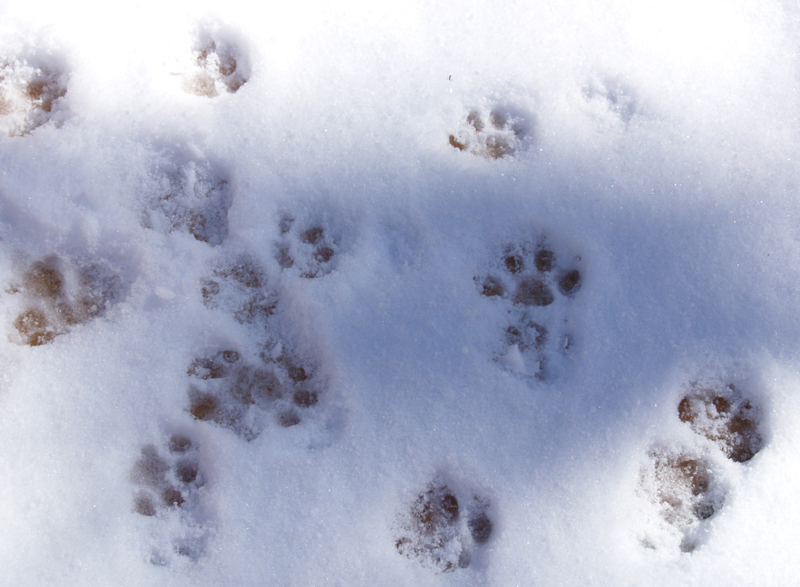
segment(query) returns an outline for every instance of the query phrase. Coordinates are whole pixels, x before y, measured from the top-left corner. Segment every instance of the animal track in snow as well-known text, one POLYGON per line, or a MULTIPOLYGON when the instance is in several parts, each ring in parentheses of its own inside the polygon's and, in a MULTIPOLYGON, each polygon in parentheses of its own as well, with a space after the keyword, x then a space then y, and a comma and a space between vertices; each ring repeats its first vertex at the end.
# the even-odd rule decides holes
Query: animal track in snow
POLYGON ((51 120, 57 119, 62 105, 62 98, 66 95, 68 77, 62 65, 54 58, 34 54, 28 57, 0 57, 0 130, 10 136, 21 136, 29 133, 51 120))
POLYGON ((526 137, 525 126, 522 119, 513 116, 502 108, 497 107, 488 111, 472 109, 467 116, 466 121, 460 125, 459 129, 448 137, 449 143, 452 147, 489 159, 498 159, 512 155, 521 147, 523 141, 526 137))
POLYGON ((155 540, 149 561, 160 566, 167 566, 180 557, 196 562, 204 553, 209 531, 202 522, 201 491, 205 481, 200 463, 198 448, 189 436, 174 433, 169 439, 165 450, 160 450, 150 443, 142 447, 140 455, 131 469, 130 480, 136 487, 133 498, 133 511, 142 516, 154 518, 153 532, 155 540))
POLYGON ((156 175, 156 186, 153 194, 147 198, 142 216, 142 226, 168 233, 178 230, 186 230, 198 240, 215 246, 222 244, 228 234, 228 212, 232 202, 232 191, 227 174, 217 165, 198 157, 176 155, 161 166, 156 175))
POLYGON ((694 550, 698 544, 697 536, 703 527, 704 522, 720 510, 724 502, 726 492, 718 481, 721 467, 713 463, 724 457, 735 463, 745 463, 763 448, 763 439, 759 431, 759 410, 736 386, 718 381, 693 382, 678 404, 677 413, 680 420, 688 425, 695 434, 710 442, 710 446, 703 447, 704 455, 688 449, 681 451, 652 450, 648 464, 642 470, 641 485, 651 502, 656 505, 663 520, 682 534, 681 550, 685 552, 694 550))
POLYGON ((302 359, 281 329, 279 316, 273 316, 279 309, 279 294, 268 282, 266 275, 250 257, 239 257, 236 261, 218 267, 203 285, 203 296, 206 306, 232 314, 235 320, 251 331, 259 343, 246 349, 222 349, 196 357, 186 372, 191 379, 188 410, 197 420, 214 422, 249 440, 256 438, 272 420, 279 426, 288 428, 299 424, 314 412, 325 387, 317 375, 318 371, 312 360, 302 359))
POLYGON ((23 274, 22 282, 13 286, 10 291, 24 296, 26 309, 18 315, 13 324, 15 330, 9 338, 14 342, 34 347, 51 342, 55 337, 67 332, 74 326, 88 322, 104 313, 121 296, 121 280, 109 270, 99 264, 78 266, 67 261, 56 255, 51 255, 41 260, 33 262, 23 274))
POLYGON ((697 545, 697 536, 701 533, 706 521, 710 518, 722 507, 725 497, 725 490, 718 481, 717 469, 708 456, 688 449, 678 450, 655 447, 650 452, 648 462, 642 470, 640 476, 640 485, 647 498, 655 505, 662 520, 668 524, 671 532, 679 533, 681 551, 688 552, 694 550, 697 545))
POLYGON ((278 294, 268 281, 265 273, 258 265, 254 259, 248 256, 241 256, 234 261, 218 266, 212 272, 211 276, 202 282, 202 291, 203 303, 210 309, 221 309, 232 314, 239 323, 266 328, 266 321, 274 313, 278 300, 278 294))
POLYGON ((265 417, 271 413, 276 424, 286 428, 299 424, 307 412, 317 404, 320 390, 311 370, 283 352, 277 359, 254 358, 245 361, 237 350, 227 349, 210 355, 196 358, 186 371, 192 380, 189 392, 189 411, 197 420, 214 422, 219 425, 232 430, 244 439, 251 440, 257 437, 268 424, 265 417))
POLYGON ((395 532, 396 537, 395 546, 399 553, 409 558, 417 559, 424 567, 440 572, 451 572, 470 565, 475 550, 488 542, 492 535, 493 525, 487 513, 488 501, 471 494, 461 495, 461 500, 445 481, 438 479, 432 482, 426 490, 420 493, 407 512, 401 513, 395 532))
POLYGON ((568 306, 581 287, 580 257, 562 252, 541 239, 506 245, 495 262, 491 264, 484 276, 475 278, 479 293, 505 308, 508 323, 494 359, 511 371, 521 375, 545 380, 552 371, 551 364, 573 347, 573 337, 565 330, 568 306))
POLYGON ((733 385, 705 385, 695 383, 690 390, 681 400, 678 407, 678 414, 681 421, 687 423, 694 432, 711 440, 722 450, 729 459, 739 463, 749 461, 763 447, 763 439, 759 431, 759 410, 733 385))
POLYGON ((338 260, 336 256, 340 249, 340 240, 324 222, 299 224, 291 214, 283 214, 279 221, 279 225, 281 236, 279 241, 275 243, 274 248, 275 257, 279 265, 285 270, 298 271, 301 277, 310 278, 321 277, 331 272, 336 266, 338 260))
POLYGON ((626 84, 618 79, 608 76, 596 76, 584 87, 583 92, 584 97, 598 119, 608 119, 609 114, 616 118, 624 125, 628 125, 637 114, 639 110, 639 104, 632 89, 626 84))
POLYGON ((197 32, 189 64, 182 73, 183 89, 188 93, 212 98, 225 93, 235 93, 246 83, 250 75, 247 57, 232 33, 216 25, 208 25, 197 32))

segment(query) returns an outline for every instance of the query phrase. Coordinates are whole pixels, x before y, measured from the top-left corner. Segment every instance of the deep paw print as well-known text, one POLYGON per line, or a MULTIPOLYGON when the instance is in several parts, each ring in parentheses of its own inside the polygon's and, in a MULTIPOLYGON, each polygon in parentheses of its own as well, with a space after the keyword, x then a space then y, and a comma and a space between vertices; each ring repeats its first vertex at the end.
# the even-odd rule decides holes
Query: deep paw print
POLYGON ((470 111, 465 121, 455 133, 449 135, 449 145, 461 151, 465 151, 489 159, 498 159, 512 155, 519 150, 526 135, 524 121, 501 108, 497 107, 489 111, 475 110, 470 111))
POLYGON ((214 246, 221 245, 228 235, 228 212, 232 204, 232 191, 227 174, 218 166, 204 159, 176 157, 165 163, 156 173, 156 191, 147 198, 142 215, 142 225, 147 228, 155 229, 165 233, 176 231, 187 231, 198 240, 214 246))
POLYGON ((287 428, 299 424, 319 401, 321 386, 315 381, 312 368, 291 355, 281 344, 278 358, 273 358, 275 347, 250 360, 245 360, 237 350, 229 349, 196 358, 186 372, 191 379, 188 412, 198 420, 212 422, 231 430, 248 441, 256 438, 271 421, 276 425, 287 428))
POLYGON ((18 315, 13 324, 15 331, 9 337, 13 342, 31 346, 38 346, 51 342, 54 338, 67 332, 74 326, 88 322, 104 313, 121 295, 121 280, 106 268, 99 265, 77 266, 56 255, 51 255, 30 265, 25 272, 21 283, 13 286, 10 291, 24 297, 26 309, 18 315))
POLYGON ((301 277, 310 278, 321 277, 328 274, 335 268, 337 260, 336 256, 339 251, 339 239, 322 223, 314 223, 299 225, 291 215, 285 214, 280 218, 279 225, 281 236, 274 249, 275 257, 279 265, 285 270, 298 270, 301 277))
POLYGON ((8 58, 0 57, 0 130, 11 136, 21 136, 29 133, 53 119, 57 119, 62 106, 62 98, 66 95, 68 76, 58 62, 54 59, 43 59, 36 56, 8 58))
POLYGON ((760 451, 763 445, 763 439, 759 431, 759 410, 733 385, 694 384, 678 405, 678 415, 681 421, 687 423, 694 432, 714 442, 725 455, 734 462, 741 463, 748 461, 760 451))
POLYGON ((205 482, 199 458, 198 447, 188 435, 172 434, 162 450, 151 444, 143 446, 139 457, 131 468, 130 479, 136 488, 133 497, 133 511, 142 516, 155 518, 160 523, 155 529, 155 543, 150 554, 150 563, 166 566, 180 558, 196 561, 203 555, 209 531, 201 522, 201 489, 205 482))
POLYGON ((234 39, 234 35, 218 26, 210 26, 196 33, 191 62, 183 74, 183 89, 188 93, 211 98, 227 93, 236 93, 249 79, 249 67, 245 53, 239 43, 234 39))
POLYGON ((512 372, 541 379, 546 379, 552 362, 572 349, 573 338, 565 329, 568 306, 581 287, 580 257, 562 252, 556 253, 555 248, 542 241, 534 243, 512 244, 505 247, 498 259, 484 276, 475 279, 480 294, 504 305, 509 322, 494 358, 512 372))
POLYGON ((650 451, 648 464, 642 469, 640 477, 640 486, 646 496, 656 507, 662 520, 675 532, 679 534, 681 551, 688 552, 694 550, 697 545, 697 536, 701 533, 706 521, 718 512, 724 503, 725 491, 717 480, 716 468, 708 456, 688 450, 678 450, 662 448, 655 448, 650 451))
POLYGON ((277 293, 270 285, 264 272, 253 258, 243 255, 233 261, 219 266, 213 269, 211 276, 203 280, 201 291, 204 305, 212 309, 220 309, 231 313, 239 323, 266 328, 267 319, 274 313, 278 300, 277 293))
POLYGON ((400 554, 419 561, 424 567, 440 572, 451 572, 470 565, 475 550, 488 542, 492 535, 493 525, 487 513, 488 502, 474 495, 461 496, 461 501, 452 489, 443 480, 436 480, 418 496, 409 509, 401 515, 395 533, 396 537, 395 546, 400 554))

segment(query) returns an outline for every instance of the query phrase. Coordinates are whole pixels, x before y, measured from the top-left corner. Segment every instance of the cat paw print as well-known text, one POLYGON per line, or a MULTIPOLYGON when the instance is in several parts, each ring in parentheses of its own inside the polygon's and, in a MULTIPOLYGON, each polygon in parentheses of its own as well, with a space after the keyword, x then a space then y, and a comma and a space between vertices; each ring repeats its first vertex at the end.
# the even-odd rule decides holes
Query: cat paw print
POLYGON ((559 251, 542 240, 535 242, 507 245, 482 277, 475 278, 479 294, 491 300, 503 310, 507 324, 494 354, 495 360, 510 371, 523 376, 547 379, 563 356, 572 350, 574 338, 567 329, 569 305, 580 290, 582 278, 580 257, 559 251))
POLYGON ((146 199, 141 218, 143 227, 166 233, 177 231, 186 231, 199 241, 215 246, 222 244, 228 235, 228 212, 232 204, 232 190, 227 173, 220 167, 200 157, 184 156, 177 155, 164 163, 156 174, 153 193, 146 199))
POLYGON ((188 93, 211 98, 227 93, 235 93, 247 82, 250 75, 248 59, 240 43, 232 32, 217 25, 210 25, 203 28, 196 33, 190 59, 182 75, 182 88, 188 93))
MULTIPOLYGON (((664 530, 679 543, 681 552, 691 552, 697 547, 699 539, 707 525, 707 521, 720 510, 725 500, 726 490, 719 480, 719 469, 708 455, 687 448, 681 449, 656 447, 650 450, 648 462, 643 468, 640 475, 640 486, 643 493, 656 508, 659 516, 665 525, 664 530)), ((649 539, 643 541, 645 546, 655 548, 653 541, 649 539)))
POLYGON ((764 443, 760 428, 760 409, 734 385, 712 380, 691 383, 678 405, 677 416, 697 435, 699 448, 668 451, 656 448, 651 451, 649 462, 642 471, 641 485, 653 504, 658 508, 663 521, 681 534, 680 549, 686 553, 698 547, 705 521, 720 511, 727 493, 721 482, 724 461, 740 464, 750 461, 763 447, 764 443))
POLYGON ((276 260, 281 267, 285 270, 297 271, 302 278, 317 278, 328 274, 335 268, 338 260, 337 255, 340 251, 340 239, 331 228, 324 223, 298 223, 292 215, 285 214, 279 219, 280 239, 274 244, 274 252, 276 260))
POLYGON ((63 100, 67 92, 68 76, 60 63, 52 57, 34 54, 28 57, 0 57, 0 130, 10 136, 23 136, 52 120, 59 121, 63 100))
POLYGON ((692 431, 710 440, 731 460, 738 463, 744 463, 753 458, 763 447, 763 438, 759 431, 760 410, 732 384, 709 384, 695 383, 678 404, 678 416, 681 421, 688 424, 692 431))
POLYGON ((121 297, 122 288, 120 279, 109 270, 99 264, 78 266, 56 255, 51 255, 43 259, 33 262, 24 273, 21 283, 13 285, 9 292, 22 296, 24 309, 13 322, 14 330, 9 338, 18 344, 33 346, 44 345, 78 325, 86 323, 100 316, 121 297))
POLYGON ((186 372, 192 381, 189 390, 189 413, 198 420, 212 422, 231 430, 246 440, 254 440, 272 420, 274 424, 286 428, 297 425, 312 412, 319 399, 321 387, 314 379, 312 368, 281 349, 281 354, 275 359, 263 356, 245 360, 237 350, 228 349, 194 359, 186 372))
POLYGON ((199 456, 199 447, 189 436, 182 434, 172 434, 161 450, 152 444, 144 445, 130 472, 130 480, 136 488, 133 495, 133 510, 135 514, 154 519, 150 557, 150 562, 160 566, 167 566, 179 559, 197 561, 205 551, 209 530, 203 522, 202 491, 205 481, 199 456))
POLYGON ((456 149, 489 159, 498 159, 512 155, 521 148, 527 135, 524 120, 499 107, 487 111, 475 109, 469 112, 464 123, 462 123, 457 131, 449 135, 449 144, 456 149))
POLYGON ((266 322, 274 312, 278 302, 278 294, 269 284, 265 273, 252 257, 244 255, 231 262, 223 264, 213 269, 211 276, 203 280, 201 291, 204 305, 211 309, 219 309, 232 314, 239 323, 263 329, 267 328, 266 322))
POLYGON ((438 572, 450 572, 469 566, 476 550, 486 544, 492 536, 493 524, 487 513, 488 501, 472 494, 457 496, 447 483, 440 479, 431 483, 427 489, 419 494, 408 510, 400 515, 395 532, 395 547, 401 555, 417 560, 425 567, 438 572))

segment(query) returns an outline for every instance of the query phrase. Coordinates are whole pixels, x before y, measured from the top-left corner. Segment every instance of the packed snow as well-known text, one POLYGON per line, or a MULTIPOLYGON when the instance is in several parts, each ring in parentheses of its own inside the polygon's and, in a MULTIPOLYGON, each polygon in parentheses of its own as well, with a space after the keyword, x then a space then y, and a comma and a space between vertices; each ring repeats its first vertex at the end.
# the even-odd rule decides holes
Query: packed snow
POLYGON ((9 1, 0 4, 0 466, 0 583, 11 585, 159 585, 524 586, 791 585, 800 573, 796 547, 800 537, 800 143, 800 6, 775 0, 647 2, 453 2, 357 3, 147 2, 105 6, 9 1))

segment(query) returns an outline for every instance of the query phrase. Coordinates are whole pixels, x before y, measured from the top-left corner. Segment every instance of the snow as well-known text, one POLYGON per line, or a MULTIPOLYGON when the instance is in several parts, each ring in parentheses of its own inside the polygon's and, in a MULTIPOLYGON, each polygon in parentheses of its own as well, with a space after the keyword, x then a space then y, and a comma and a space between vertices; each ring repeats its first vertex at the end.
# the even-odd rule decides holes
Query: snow
POLYGON ((289 6, 196 2, 97 7, 9 1, 0 5, 0 427, 0 566, 9 585, 790 585, 798 574, 800 383, 800 232, 798 228, 798 9, 791 3, 746 1, 493 3, 479 1, 422 3, 294 2, 289 6))

